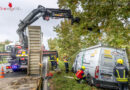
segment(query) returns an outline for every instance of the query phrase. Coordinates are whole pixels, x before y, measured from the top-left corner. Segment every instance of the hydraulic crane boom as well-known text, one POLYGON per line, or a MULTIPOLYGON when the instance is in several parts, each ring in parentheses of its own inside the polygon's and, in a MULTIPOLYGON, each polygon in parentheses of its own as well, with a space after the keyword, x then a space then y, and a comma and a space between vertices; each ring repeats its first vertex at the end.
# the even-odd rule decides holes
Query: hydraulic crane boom
POLYGON ((27 36, 25 30, 27 26, 31 24, 37 20, 41 17, 43 17, 43 20, 49 20, 45 18, 49 17, 53 17, 62 18, 67 18, 72 20, 73 22, 74 20, 74 19, 72 15, 71 16, 71 11, 70 10, 58 9, 46 8, 40 5, 39 5, 37 9, 35 9, 24 18, 23 21, 22 20, 18 26, 19 26, 19 27, 17 31, 17 32, 19 36, 20 41, 25 48, 29 47, 28 46, 28 41, 27 36))

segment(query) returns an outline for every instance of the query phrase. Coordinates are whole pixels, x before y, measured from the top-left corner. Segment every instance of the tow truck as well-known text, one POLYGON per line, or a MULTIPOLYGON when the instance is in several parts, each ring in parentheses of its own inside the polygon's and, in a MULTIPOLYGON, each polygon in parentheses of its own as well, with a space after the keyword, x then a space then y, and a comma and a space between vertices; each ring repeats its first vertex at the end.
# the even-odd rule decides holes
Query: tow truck
MULTIPOLYGON (((19 35, 20 47, 22 48, 19 50, 17 47, 12 48, 11 55, 11 56, 13 60, 11 61, 14 61, 12 68, 17 69, 21 67, 20 65, 19 67, 21 60, 25 64, 27 65, 28 73, 29 74, 31 74, 31 71, 34 75, 36 73, 33 73, 39 71, 37 74, 39 74, 41 68, 40 66, 39 68, 38 61, 40 64, 42 60, 41 60, 43 56, 47 56, 46 55, 50 56, 51 52, 53 54, 54 52, 52 52, 44 51, 42 48, 41 41, 41 36, 38 38, 34 38, 37 37, 42 34, 40 34, 38 35, 34 33, 34 31, 37 32, 39 27, 34 27, 32 28, 30 25, 41 17, 44 18, 42 19, 48 21, 50 17, 53 18, 66 18, 70 19, 72 24, 75 22, 79 23, 78 22, 81 20, 77 17, 74 18, 73 15, 72 15, 70 10, 62 9, 45 8, 44 6, 39 5, 36 9, 32 10, 23 20, 21 20, 19 25, 18 26, 19 28, 17 30, 17 34, 19 35), (29 37, 26 32, 27 32, 26 29, 29 26, 30 28, 29 28, 31 32, 29 33, 32 34, 33 32, 33 35, 29 35, 33 37, 29 37), (38 44, 37 41, 34 42, 31 42, 31 39, 35 40, 37 40, 35 39, 40 40, 38 44), (34 49, 36 47, 41 48, 39 49, 38 49, 36 53, 34 49), (21 51, 22 56, 18 53, 20 50, 22 50, 24 51, 21 51), (34 46, 33 49, 30 48, 33 48, 30 46, 34 46), (37 56, 33 57, 35 56, 33 55, 39 55, 37 56), (39 58, 40 56, 40 60, 38 60, 39 58), (29 42, 27 41, 30 40, 29 42), (34 45, 39 45, 37 46, 34 45), (34 30, 32 30, 33 28, 34 30), (38 62, 36 62, 37 60, 38 62), (35 62, 35 66, 34 64, 35 62), (26 56, 23 56, 24 55, 26 56), (38 58, 35 58, 36 57, 38 58)), ((57 52, 55 52, 56 54, 56 55, 58 59, 58 56, 57 52)))
MULTIPOLYGON (((19 27, 17 31, 18 35, 19 35, 19 39, 21 48, 21 50, 23 50, 27 51, 27 73, 28 75, 32 75, 37 76, 33 78, 38 81, 36 82, 30 81, 34 84, 32 85, 29 84, 31 83, 26 83, 25 81, 25 85, 29 87, 22 87, 22 85, 18 85, 20 86, 16 89, 21 89, 25 90, 25 88, 30 89, 32 89, 31 85, 32 86, 34 86, 33 89, 36 90, 47 90, 48 85, 46 80, 43 81, 43 78, 45 78, 47 74, 48 68, 47 68, 48 66, 47 61, 48 61, 47 57, 53 53, 58 54, 56 53, 58 52, 54 52, 44 51, 42 47, 42 37, 41 30, 40 26, 30 26, 30 25, 41 17, 45 20, 48 21, 50 17, 53 18, 67 18, 71 20, 73 25, 74 22, 79 22, 80 19, 76 17, 75 19, 73 16, 70 10, 62 9, 45 8, 44 6, 39 5, 36 9, 32 10, 20 23, 18 26, 19 27), (43 65, 40 64, 44 61, 47 62, 43 65), (27 32, 26 28, 28 28, 28 33, 25 32, 27 32), (44 70, 42 67, 42 66, 46 68, 44 70), (43 89, 42 88, 43 86, 43 89)), ((19 56, 17 52, 19 51, 14 47, 11 52, 11 56, 12 58, 19 57, 19 56)), ((23 80, 20 76, 19 78, 21 79, 14 78, 19 82, 21 82, 21 80, 23 80)), ((9 89, 8 90, 12 89, 11 86, 7 88, 9 89)), ((8 87, 11 84, 7 83, 6 83, 8 87)), ((26 53, 22 51, 22 54, 26 54, 26 53)), ((17 67, 19 66, 15 63, 15 66, 17 67)), ((4 83, 4 85, 6 89, 6 85, 4 83)), ((15 62, 18 60, 16 60, 14 59, 15 62)), ((25 78, 27 77, 22 77, 25 78)), ((57 56, 59 55, 55 55, 57 56)), ((30 80, 32 80, 31 78, 30 80)))

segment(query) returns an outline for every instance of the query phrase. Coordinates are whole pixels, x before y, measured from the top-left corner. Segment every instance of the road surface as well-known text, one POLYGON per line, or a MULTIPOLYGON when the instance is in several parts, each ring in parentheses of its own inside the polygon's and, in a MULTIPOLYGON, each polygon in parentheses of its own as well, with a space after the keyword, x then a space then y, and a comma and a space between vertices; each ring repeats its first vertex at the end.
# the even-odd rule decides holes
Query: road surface
POLYGON ((39 77, 37 77, 27 76, 26 72, 14 72, 10 73, 6 73, 4 76, 6 77, 1 79, 0 80, 0 90, 36 90, 38 81, 39 79, 39 77))
MULTIPOLYGON (((36 83, 37 85, 36 81, 39 80, 35 77, 32 78, 32 77, 27 76, 27 72, 25 71, 17 72, 13 72, 5 73, 9 70, 6 70, 6 66, 9 64, 0 64, 0 70, 1 72, 1 67, 3 66, 5 74, 4 76, 6 77, 2 79, 0 79, 0 90, 29 90, 31 89, 26 89, 26 88, 30 87, 28 88, 32 88, 31 90, 33 90, 33 88, 37 88, 36 87, 36 83), (20 89, 22 86, 24 89, 20 89), (29 84, 26 82, 29 81, 29 84), (31 85, 30 83, 31 80, 31 85), (34 80, 34 84, 33 82, 34 80)), ((45 77, 48 72, 48 57, 43 57, 43 67, 44 65, 43 70, 43 77, 45 77)), ((46 79, 44 79, 43 86, 44 87, 43 90, 48 90, 48 80, 46 79)))

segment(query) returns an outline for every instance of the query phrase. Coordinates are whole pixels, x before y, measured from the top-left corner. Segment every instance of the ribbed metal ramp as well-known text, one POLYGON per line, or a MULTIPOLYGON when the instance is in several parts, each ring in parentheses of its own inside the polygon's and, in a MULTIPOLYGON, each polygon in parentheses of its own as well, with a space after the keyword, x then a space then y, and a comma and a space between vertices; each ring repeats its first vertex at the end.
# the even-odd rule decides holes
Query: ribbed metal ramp
POLYGON ((40 75, 41 73, 41 68, 39 64, 41 63, 42 59, 42 45, 41 40, 42 42, 41 33, 41 27, 39 26, 28 26, 28 73, 27 71, 28 75, 40 75))

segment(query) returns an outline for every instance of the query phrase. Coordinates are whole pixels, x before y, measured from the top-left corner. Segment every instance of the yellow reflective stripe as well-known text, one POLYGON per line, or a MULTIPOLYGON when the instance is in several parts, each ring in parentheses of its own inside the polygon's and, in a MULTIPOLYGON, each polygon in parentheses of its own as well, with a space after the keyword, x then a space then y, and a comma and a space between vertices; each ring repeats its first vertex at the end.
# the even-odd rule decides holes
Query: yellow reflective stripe
POLYGON ((59 61, 58 57, 57 59, 57 63, 59 61))
POLYGON ((119 78, 120 78, 119 72, 120 71, 116 70, 117 73, 119 78))
POLYGON ((56 61, 54 60, 48 60, 51 61, 56 61))
POLYGON ((125 69, 123 72, 123 78, 120 78, 119 71, 117 69, 116 71, 118 75, 118 78, 116 78, 117 81, 124 82, 128 82, 128 78, 125 78, 125 69))
POLYGON ((22 55, 16 55, 18 57, 22 55))
POLYGON ((117 81, 124 82, 128 82, 128 79, 126 78, 116 78, 117 81))
POLYGON ((125 78, 125 69, 124 72, 123 78, 125 78))
POLYGON ((27 55, 15 55, 18 57, 25 56, 29 56, 27 55))
POLYGON ((25 54, 25 51, 22 51, 22 54, 25 54))
POLYGON ((64 60, 64 62, 69 62, 66 60, 64 60))

